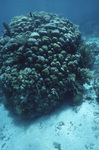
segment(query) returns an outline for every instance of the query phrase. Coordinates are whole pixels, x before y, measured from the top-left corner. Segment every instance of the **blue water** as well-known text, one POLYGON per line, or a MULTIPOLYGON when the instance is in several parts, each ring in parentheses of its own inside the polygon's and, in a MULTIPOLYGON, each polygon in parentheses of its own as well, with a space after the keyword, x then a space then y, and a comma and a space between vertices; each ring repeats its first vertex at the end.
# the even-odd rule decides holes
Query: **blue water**
POLYGON ((2 34, 1 30, 3 30, 2 22, 4 21, 8 23, 9 23, 11 19, 15 16, 21 15, 23 14, 27 14, 28 12, 41 11, 52 12, 56 13, 60 15, 62 15, 70 20, 74 23, 80 25, 81 30, 85 24, 89 29, 89 23, 91 23, 93 27, 97 24, 98 25, 99 25, 99 21, 98 17, 99 11, 99 0, 0 0, 0 35, 2 34))

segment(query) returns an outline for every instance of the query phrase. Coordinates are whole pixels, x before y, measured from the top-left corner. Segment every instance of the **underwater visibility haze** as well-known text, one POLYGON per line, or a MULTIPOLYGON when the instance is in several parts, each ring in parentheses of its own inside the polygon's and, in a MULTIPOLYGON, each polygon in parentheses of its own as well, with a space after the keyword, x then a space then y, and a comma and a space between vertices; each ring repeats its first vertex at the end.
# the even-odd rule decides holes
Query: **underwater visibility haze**
MULTIPOLYGON (((62 15, 75 23, 82 26, 86 25, 88 22, 95 23, 99 23, 98 17, 99 9, 99 1, 97 0, 86 0, 88 1, 82 0, 84 1, 78 0, 57 0, 59 1, 53 0, 47 0, 49 1, 43 0, 23 0, 19 0, 15 1, 11 0, 7 1, 8 0, 4 0, 0 2, 0 28, 4 28, 2 26, 2 22, 5 21, 8 23, 9 23, 11 19, 15 16, 16 16, 29 13, 29 12, 40 11, 51 12, 56 13, 60 15, 62 15)), ((1 29, 0 31, 1 33, 1 29)))
POLYGON ((89 149, 98 150, 99 146, 98 142, 99 138, 99 21, 98 17, 99 11, 99 0, 91 0, 84 1, 76 0, 36 0, 21 0, 13 1, 11 0, 7 1, 5 0, 0 3, 0 115, 0 149, 3 150, 58 150, 77 150, 81 149, 85 150, 89 149))

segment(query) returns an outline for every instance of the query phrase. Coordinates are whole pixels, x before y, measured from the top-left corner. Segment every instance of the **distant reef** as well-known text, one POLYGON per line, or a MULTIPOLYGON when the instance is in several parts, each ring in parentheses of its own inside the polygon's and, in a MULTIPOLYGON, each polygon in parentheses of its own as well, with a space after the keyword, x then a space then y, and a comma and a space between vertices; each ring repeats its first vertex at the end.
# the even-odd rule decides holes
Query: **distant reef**
POLYGON ((82 88, 83 90, 83 85, 86 81, 88 83, 91 77, 92 77, 90 69, 93 63, 93 57, 88 45, 82 40, 81 35, 78 29, 78 26, 75 25, 67 19, 60 17, 56 14, 43 12, 37 12, 31 13, 31 11, 28 15, 17 16, 12 19, 8 26, 4 21, 3 25, 5 29, 0 39, 0 85, 5 97, 3 101, 4 105, 8 107, 15 113, 21 116, 29 116, 34 118, 43 114, 48 114, 57 107, 61 105, 63 101, 67 101, 68 96, 72 104, 81 103, 83 95, 82 88))

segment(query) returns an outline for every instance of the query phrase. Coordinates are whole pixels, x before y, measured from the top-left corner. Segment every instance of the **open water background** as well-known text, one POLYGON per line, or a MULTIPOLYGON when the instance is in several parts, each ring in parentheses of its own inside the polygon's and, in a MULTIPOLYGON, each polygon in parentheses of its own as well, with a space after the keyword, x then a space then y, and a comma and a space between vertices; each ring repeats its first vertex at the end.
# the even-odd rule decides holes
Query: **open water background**
POLYGON ((4 21, 9 24, 11 19, 15 16, 16 16, 29 13, 30 12, 39 11, 43 11, 56 13, 65 17, 72 21, 74 23, 80 26, 80 28, 79 26, 81 32, 88 33, 88 34, 93 32, 93 29, 97 29, 99 26, 99 17, 98 19, 99 13, 99 0, 62 0, 0 0, 0 35, 2 34, 2 30, 4 30, 2 23, 4 21))

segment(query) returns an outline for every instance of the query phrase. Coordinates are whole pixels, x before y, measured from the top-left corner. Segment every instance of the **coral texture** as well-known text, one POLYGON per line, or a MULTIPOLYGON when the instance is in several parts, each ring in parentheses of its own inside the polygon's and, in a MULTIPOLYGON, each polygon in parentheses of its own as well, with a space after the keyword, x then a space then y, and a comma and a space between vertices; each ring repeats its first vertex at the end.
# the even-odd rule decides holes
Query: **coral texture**
POLYGON ((6 27, 3 35, 0 39, 0 65, 1 69, 0 74, 0 82, 3 92, 6 97, 4 103, 9 107, 16 113, 20 115, 29 115, 33 117, 38 116, 42 114, 51 112, 55 107, 59 106, 66 97, 70 95, 79 101, 79 97, 81 100, 82 94, 81 95, 83 83, 87 82, 89 77, 88 74, 89 70, 87 67, 89 67, 85 60, 86 53, 85 48, 86 50, 86 45, 82 42, 80 33, 77 26, 68 20, 64 18, 60 18, 57 14, 53 14, 42 12, 33 12, 35 13, 30 13, 26 15, 14 17, 8 26, 5 22, 6 27))

